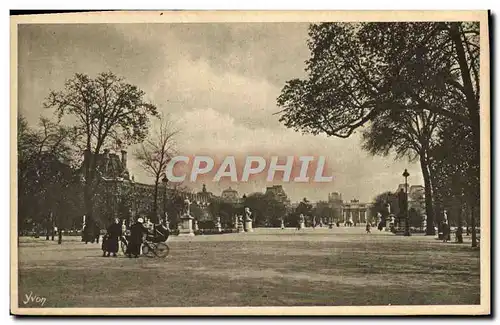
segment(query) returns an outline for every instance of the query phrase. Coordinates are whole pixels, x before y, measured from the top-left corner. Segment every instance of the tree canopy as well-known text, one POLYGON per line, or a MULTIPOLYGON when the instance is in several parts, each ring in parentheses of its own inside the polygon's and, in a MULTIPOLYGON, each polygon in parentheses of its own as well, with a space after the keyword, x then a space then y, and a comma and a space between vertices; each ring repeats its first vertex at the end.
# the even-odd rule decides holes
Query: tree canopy
POLYGON ((356 130, 386 111, 424 111, 433 113, 478 128, 479 110, 479 25, 475 23, 396 22, 392 23, 323 23, 310 25, 308 45, 312 56, 306 63, 307 79, 294 79, 287 82, 278 98, 280 119, 286 126, 303 132, 315 134, 323 133, 327 135, 344 138, 348 137, 356 130), (436 105, 434 98, 441 98, 446 105, 436 105))
POLYGON ((252 193, 245 197, 243 201, 243 205, 250 208, 252 212, 252 217, 254 221, 255 226, 279 226, 281 223, 281 219, 285 216, 286 212, 286 208, 284 204, 276 198, 274 194, 270 193, 252 193))
POLYGON ((51 222, 60 227, 72 227, 72 217, 75 217, 80 202, 79 179, 76 169, 72 167, 71 162, 73 151, 71 147, 72 135, 71 129, 64 127, 45 118, 40 118, 38 125, 34 127, 29 126, 21 114, 18 118, 18 209, 19 225, 21 230, 31 230, 37 224, 44 224, 51 215, 53 219, 51 222))
MULTIPOLYGON (((465 163, 476 166, 467 170, 479 170, 479 95, 480 91, 479 74, 479 22, 364 22, 360 23, 323 23, 310 25, 308 42, 310 57, 306 62, 306 78, 287 81, 276 101, 281 110, 277 113, 285 126, 300 132, 346 138, 358 131, 362 131, 363 149, 375 155, 387 155, 392 152, 396 152, 396 158, 407 158, 411 161, 419 159, 424 179, 428 233, 434 233, 433 197, 434 193, 433 181, 444 182, 436 180, 437 166, 461 166, 465 163), (444 130, 458 128, 467 131, 474 151, 456 150, 454 159, 446 159, 446 163, 438 164, 431 155, 442 156, 444 130), (456 164, 455 159, 463 162, 456 164)), ((477 178, 478 172, 469 174, 472 180, 477 178)), ((466 144, 454 143, 458 149, 466 144)), ((455 138, 459 142, 468 141, 463 138, 455 138)))
POLYGON ((69 115, 73 116, 78 133, 83 141, 84 149, 99 153, 104 145, 113 145, 118 142, 124 145, 140 142, 148 135, 148 117, 157 115, 157 107, 145 100, 145 93, 136 86, 125 82, 123 78, 117 76, 110 72, 99 74, 96 78, 92 78, 85 74, 78 73, 72 78, 66 81, 64 89, 59 91, 51 91, 44 105, 48 108, 55 108, 59 118, 69 115))
POLYGON ((46 108, 54 108, 60 120, 66 116, 71 117, 77 141, 74 142, 86 153, 83 163, 85 187, 84 192, 86 212, 89 222, 93 217, 94 197, 99 181, 95 156, 100 154, 104 146, 114 145, 119 146, 132 144, 144 140, 147 135, 149 117, 158 115, 156 106, 146 101, 144 92, 134 85, 127 83, 121 78, 110 72, 98 74, 96 78, 92 78, 85 74, 78 73, 72 78, 66 81, 64 89, 59 91, 51 91, 44 104, 46 108))

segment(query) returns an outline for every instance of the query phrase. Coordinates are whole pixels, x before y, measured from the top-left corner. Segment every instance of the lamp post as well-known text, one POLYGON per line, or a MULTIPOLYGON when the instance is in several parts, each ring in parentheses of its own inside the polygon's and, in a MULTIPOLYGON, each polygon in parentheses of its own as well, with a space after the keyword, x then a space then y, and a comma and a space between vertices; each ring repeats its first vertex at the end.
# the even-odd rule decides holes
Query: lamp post
POLYGON ((408 205, 408 188, 407 179, 410 175, 407 170, 408 169, 405 169, 403 175, 405 178, 405 202, 404 206, 405 212, 406 221, 405 226, 405 230, 404 235, 406 236, 410 236, 409 222, 408 205))

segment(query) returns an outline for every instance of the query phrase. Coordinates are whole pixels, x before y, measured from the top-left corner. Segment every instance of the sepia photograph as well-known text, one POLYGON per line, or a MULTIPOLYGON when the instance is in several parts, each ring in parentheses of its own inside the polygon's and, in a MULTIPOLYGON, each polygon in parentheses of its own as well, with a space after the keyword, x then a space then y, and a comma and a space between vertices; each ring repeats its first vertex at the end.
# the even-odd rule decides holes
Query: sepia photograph
POLYGON ((11 313, 17 315, 490 315, 490 94, 489 15, 487 11, 267 11, 129 11, 25 15, 11 16, 11 257, 11 313))

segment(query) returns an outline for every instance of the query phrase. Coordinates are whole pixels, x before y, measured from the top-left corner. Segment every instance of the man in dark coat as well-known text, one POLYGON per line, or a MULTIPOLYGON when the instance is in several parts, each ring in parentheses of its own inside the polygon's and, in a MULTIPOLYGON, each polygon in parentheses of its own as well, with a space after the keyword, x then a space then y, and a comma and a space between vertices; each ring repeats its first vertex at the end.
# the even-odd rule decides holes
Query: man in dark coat
POLYGON ((82 230, 82 237, 81 241, 86 243, 87 245, 88 241, 88 226, 85 224, 84 223, 82 230))
POLYGON ((140 255, 140 251, 144 236, 147 234, 147 229, 143 226, 143 222, 144 222, 143 218, 138 218, 137 222, 131 226, 130 231, 130 238, 127 247, 127 255, 130 259, 133 255, 136 259, 140 255))
POLYGON ((450 227, 446 219, 445 221, 443 221, 442 229, 443 235, 443 242, 448 242, 450 239, 450 227))
POLYGON ((113 223, 107 228, 107 237, 105 246, 106 248, 106 256, 110 256, 111 253, 116 258, 119 246, 119 240, 122 235, 122 228, 120 224, 120 220, 116 217, 113 223))
POLYGON ((93 243, 95 239, 96 243, 99 243, 100 233, 101 228, 100 227, 98 223, 96 222, 95 221, 94 228, 92 244, 93 243))
POLYGON ((459 243, 463 243, 463 230, 461 226, 459 226, 458 229, 457 229, 455 234, 456 238, 456 242, 459 243))
POLYGON ((445 239, 444 238, 443 233, 443 223, 444 225, 443 221, 440 221, 437 226, 438 235, 438 239, 441 240, 445 239))

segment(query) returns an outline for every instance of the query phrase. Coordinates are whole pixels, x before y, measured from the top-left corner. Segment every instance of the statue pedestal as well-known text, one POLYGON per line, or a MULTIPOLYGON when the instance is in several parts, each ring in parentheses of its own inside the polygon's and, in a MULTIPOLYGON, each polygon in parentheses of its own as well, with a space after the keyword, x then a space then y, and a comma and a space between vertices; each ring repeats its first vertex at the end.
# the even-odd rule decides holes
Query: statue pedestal
POLYGON ((285 226, 284 221, 281 221, 281 229, 285 229, 285 226))
POLYGON ((215 228, 218 233, 221 233, 222 232, 222 228, 220 220, 219 216, 218 218, 217 216, 215 224, 215 228))
POLYGON ((245 221, 245 231, 248 232, 253 232, 252 223, 251 219, 250 221, 245 221))
POLYGON ((244 231, 244 226, 242 222, 238 222, 238 229, 237 227, 238 233, 243 233, 244 231))
POLYGON ((194 218, 190 215, 184 215, 180 218, 181 222, 179 228, 179 235, 177 236, 194 236, 193 225, 193 220, 194 218))
POLYGON ((305 222, 301 222, 299 225, 299 229, 304 229, 305 227, 305 222))

